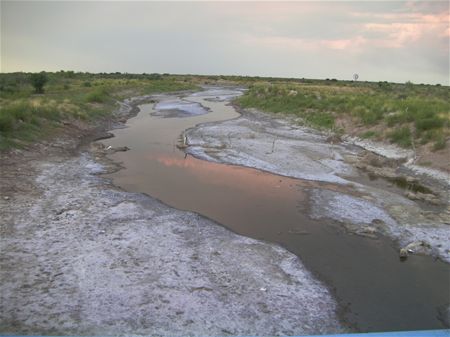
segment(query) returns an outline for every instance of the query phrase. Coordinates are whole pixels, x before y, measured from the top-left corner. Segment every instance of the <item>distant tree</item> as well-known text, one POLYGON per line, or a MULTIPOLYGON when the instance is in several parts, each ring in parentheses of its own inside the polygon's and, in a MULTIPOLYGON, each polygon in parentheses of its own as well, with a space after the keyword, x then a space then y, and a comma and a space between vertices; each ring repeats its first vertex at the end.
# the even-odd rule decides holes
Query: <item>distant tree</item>
POLYGON ((75 76, 75 72, 71 70, 70 70, 63 72, 63 75, 68 78, 74 78, 75 76))
POLYGON ((153 74, 149 74, 148 77, 147 75, 148 79, 153 80, 158 80, 162 79, 162 76, 160 74, 156 73, 151 73, 153 74))
POLYGON ((48 82, 48 78, 45 72, 40 72, 42 73, 35 73, 31 74, 30 79, 30 81, 35 90, 36 93, 43 93, 44 91, 44 85, 48 82))

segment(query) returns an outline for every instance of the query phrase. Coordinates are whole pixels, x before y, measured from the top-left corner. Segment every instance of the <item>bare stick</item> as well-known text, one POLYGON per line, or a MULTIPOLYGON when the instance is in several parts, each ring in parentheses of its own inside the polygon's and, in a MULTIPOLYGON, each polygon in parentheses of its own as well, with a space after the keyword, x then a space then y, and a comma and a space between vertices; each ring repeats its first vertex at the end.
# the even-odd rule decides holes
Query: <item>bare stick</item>
POLYGON ((274 152, 275 145, 275 141, 276 143, 277 138, 274 138, 272 146, 271 154, 272 153, 274 152))

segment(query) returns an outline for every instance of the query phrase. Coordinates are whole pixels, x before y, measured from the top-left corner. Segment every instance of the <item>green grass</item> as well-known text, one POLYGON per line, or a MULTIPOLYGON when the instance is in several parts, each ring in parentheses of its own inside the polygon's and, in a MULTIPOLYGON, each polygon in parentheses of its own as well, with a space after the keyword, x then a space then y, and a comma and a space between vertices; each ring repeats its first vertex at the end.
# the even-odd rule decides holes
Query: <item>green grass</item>
POLYGON ((411 146, 412 144, 412 135, 410 129, 407 127, 402 127, 388 133, 388 138, 394 143, 396 143, 401 146, 407 148, 411 146))
POLYGON ((61 114, 57 107, 56 103, 52 101, 43 101, 38 105, 22 100, 13 102, 9 105, 3 107, 0 111, 0 148, 4 149, 15 144, 21 144, 34 141, 41 135, 43 130, 48 130, 60 119, 61 114))
POLYGON ((446 146, 446 141, 445 137, 441 134, 439 134, 435 139, 433 146, 433 150, 435 151, 444 149, 446 146))
POLYGON ((100 88, 96 88, 92 91, 88 93, 86 97, 86 101, 92 103, 103 103, 107 101, 108 99, 108 95, 106 89, 103 87, 98 87, 100 88))
POLYGON ((334 125, 335 120, 333 116, 329 114, 322 112, 316 112, 312 113, 306 114, 305 119, 309 125, 316 126, 314 127, 320 128, 331 129, 334 125))
MULTIPOLYGON (((397 84, 384 82, 376 83, 359 83, 336 81, 323 81, 313 80, 309 83, 305 81, 295 83, 289 82, 261 82, 251 84, 249 90, 236 101, 244 108, 249 107, 260 109, 266 112, 292 114, 302 118, 305 123, 317 128, 334 129, 339 125, 338 119, 346 119, 353 128, 366 129, 367 134, 362 133, 364 138, 375 138, 390 141, 404 147, 411 147, 413 143, 424 144, 431 143, 435 144, 434 149, 440 149, 445 146, 445 139, 449 137, 450 111, 449 88, 440 86, 405 84, 397 84), (382 132, 375 135, 369 129, 382 124, 382 132)), ((343 131, 351 134, 352 130, 349 129, 343 131)))
POLYGON ((370 139, 375 138, 379 135, 378 134, 377 132, 372 130, 367 130, 369 131, 366 131, 361 134, 360 135, 361 138, 366 139, 370 139))

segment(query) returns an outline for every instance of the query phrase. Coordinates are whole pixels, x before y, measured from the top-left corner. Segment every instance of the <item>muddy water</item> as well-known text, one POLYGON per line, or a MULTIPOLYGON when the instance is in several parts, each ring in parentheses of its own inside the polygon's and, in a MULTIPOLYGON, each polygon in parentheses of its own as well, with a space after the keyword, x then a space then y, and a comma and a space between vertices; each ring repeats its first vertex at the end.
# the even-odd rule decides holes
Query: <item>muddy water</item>
POLYGON ((210 109, 209 113, 202 115, 187 115, 175 110, 168 111, 169 118, 150 115, 155 113, 154 104, 142 105, 140 113, 127 123, 128 128, 114 131, 115 137, 103 143, 114 146, 129 146, 131 151, 113 154, 114 159, 124 164, 124 169, 110 175, 115 184, 129 191, 146 193, 176 208, 197 212, 216 221, 239 234, 280 244, 299 256, 308 268, 333 289, 342 309, 342 317, 354 327, 363 331, 407 330, 442 328, 442 324, 438 317, 438 308, 447 304, 450 298, 448 265, 428 257, 414 256, 404 262, 399 261, 397 251, 391 241, 382 237, 374 239, 346 234, 336 223, 312 220, 306 214, 308 209, 307 196, 311 187, 344 191, 342 186, 287 178, 252 169, 203 161, 186 155, 175 147, 180 134, 186 129, 200 123, 230 119, 238 116, 234 109, 223 102, 206 101, 200 95, 186 98, 189 102, 199 102, 210 109))

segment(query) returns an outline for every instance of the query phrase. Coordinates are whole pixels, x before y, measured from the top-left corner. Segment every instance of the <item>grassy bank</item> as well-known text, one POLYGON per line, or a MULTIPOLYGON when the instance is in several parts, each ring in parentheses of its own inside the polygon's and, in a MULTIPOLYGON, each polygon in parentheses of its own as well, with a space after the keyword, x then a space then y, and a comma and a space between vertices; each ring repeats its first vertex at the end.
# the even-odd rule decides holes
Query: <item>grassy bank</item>
POLYGON ((199 84, 244 85, 250 89, 237 102, 244 107, 252 107, 270 112, 296 115, 304 124, 314 127, 376 140, 393 142, 403 147, 426 147, 427 150, 436 151, 446 147, 450 134, 450 112, 449 87, 408 83, 398 84, 383 82, 357 82, 330 80, 290 79, 232 76, 173 75, 165 74, 129 74, 113 73, 105 74, 75 73, 71 71, 63 71, 55 73, 47 73, 48 82, 44 85, 44 93, 37 95, 30 81, 30 74, 22 73, 0 74, 0 151, 13 147, 21 147, 40 138, 50 136, 56 132, 60 123, 78 120, 90 122, 109 115, 115 110, 117 102, 128 97, 152 93, 176 91, 196 88, 199 84))
POLYGON ((184 90, 197 88, 195 83, 179 76, 148 74, 136 75, 115 73, 111 74, 95 74, 67 72, 45 73, 48 81, 44 86, 44 92, 37 95, 30 81, 30 74, 20 73, 0 74, 0 150, 6 150, 13 147, 22 147, 41 138, 50 137, 55 134, 62 123, 68 123, 79 120, 89 123, 111 114, 117 106, 117 101, 128 97, 153 93, 184 90))
POLYGON ((237 101, 241 106, 257 108, 268 112, 292 114, 298 116, 307 125, 319 128, 330 129, 339 132, 382 141, 389 141, 404 147, 415 147, 428 144, 434 151, 444 148, 449 135, 450 111, 449 88, 444 86, 405 84, 396 84, 384 82, 374 83, 344 82, 332 80, 327 81, 271 82, 260 82, 252 84, 247 93, 237 101))

